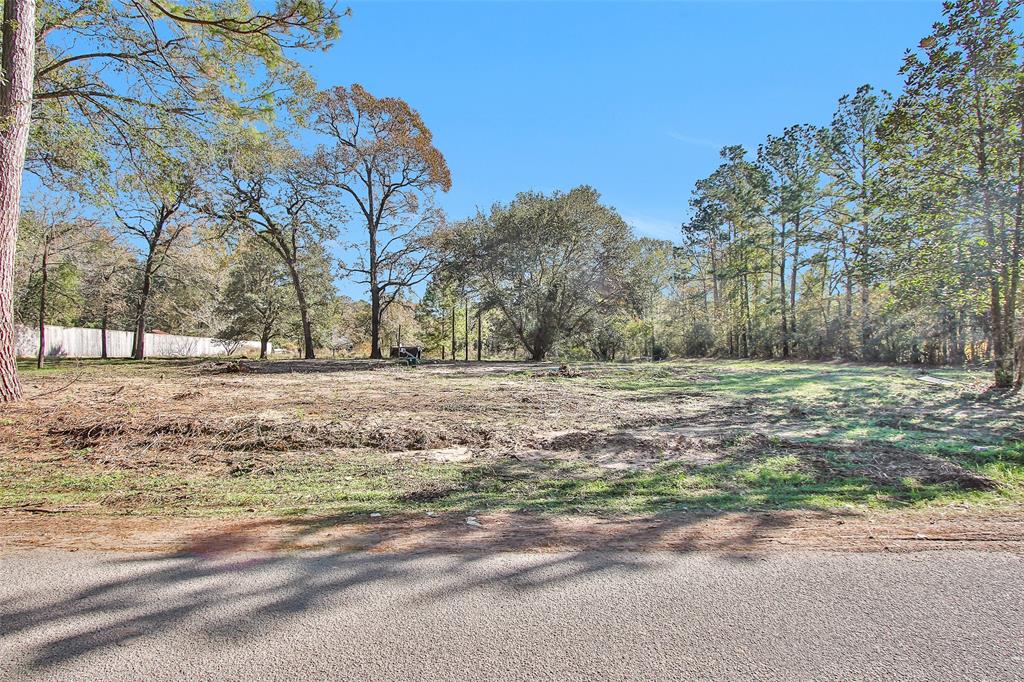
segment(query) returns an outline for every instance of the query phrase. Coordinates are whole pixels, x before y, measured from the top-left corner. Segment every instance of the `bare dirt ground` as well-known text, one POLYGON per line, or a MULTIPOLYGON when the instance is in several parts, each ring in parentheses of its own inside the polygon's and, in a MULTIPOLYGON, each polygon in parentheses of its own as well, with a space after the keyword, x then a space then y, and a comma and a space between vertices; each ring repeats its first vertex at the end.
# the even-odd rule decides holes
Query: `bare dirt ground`
POLYGON ((579 552, 615 550, 638 551, 706 551, 730 553, 817 550, 846 552, 960 550, 999 550, 1024 554, 1024 508, 983 514, 962 512, 844 514, 782 511, 754 513, 667 515, 604 519, 591 516, 545 516, 523 513, 499 513, 473 517, 479 525, 467 525, 464 515, 408 516, 353 521, 347 518, 321 517, 243 520, 214 518, 74 517, 16 514, 0 515, 0 551, 42 548, 211 555, 251 552, 310 550, 392 552, 579 552))
POLYGON ((901 550, 956 546, 1018 550, 1024 536, 1024 472, 1016 448, 1024 423, 1018 397, 986 395, 981 375, 848 366, 690 361, 657 365, 583 365, 561 372, 557 366, 504 363, 428 365, 413 369, 382 363, 337 361, 265 363, 152 362, 141 365, 81 365, 26 376, 27 399, 0 412, 0 548, 42 546, 201 552, 237 549, 325 548, 400 551, 442 548, 463 551, 523 550, 808 548, 901 550))

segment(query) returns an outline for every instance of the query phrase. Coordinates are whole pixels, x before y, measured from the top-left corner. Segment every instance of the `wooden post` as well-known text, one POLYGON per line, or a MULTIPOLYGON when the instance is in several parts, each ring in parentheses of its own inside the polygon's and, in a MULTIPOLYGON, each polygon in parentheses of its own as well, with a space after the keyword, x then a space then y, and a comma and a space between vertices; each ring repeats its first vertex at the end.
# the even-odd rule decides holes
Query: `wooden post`
POLYGON ((465 308, 465 321, 464 338, 465 344, 464 355, 464 359, 467 363, 469 360, 469 327, 470 323, 469 318, 469 306, 468 299, 466 299, 464 304, 465 308))
POLYGON ((482 311, 478 307, 477 314, 477 362, 482 361, 482 328, 481 324, 482 320, 482 311))
POLYGON ((451 354, 453 362, 456 360, 457 343, 456 336, 456 309, 453 304, 451 322, 451 330, 452 334, 451 339, 451 354))

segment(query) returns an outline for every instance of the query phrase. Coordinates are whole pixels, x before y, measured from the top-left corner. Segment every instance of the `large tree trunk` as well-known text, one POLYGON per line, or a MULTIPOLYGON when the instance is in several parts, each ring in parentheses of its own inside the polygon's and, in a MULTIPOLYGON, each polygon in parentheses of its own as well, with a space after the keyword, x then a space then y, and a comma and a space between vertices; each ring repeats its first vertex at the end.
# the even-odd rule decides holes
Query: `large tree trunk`
POLYGON ((14 401, 21 397, 21 389, 17 373, 13 301, 13 276, 22 180, 30 122, 34 73, 36 5, 34 0, 5 0, 3 8, 3 18, 0 63, 0 186, 0 402, 14 401))
POLYGON ((38 316, 39 340, 37 362, 37 368, 43 368, 45 361, 46 342, 45 337, 46 304, 48 280, 48 244, 44 244, 41 262, 41 277, 38 316))
POLYGON ((381 292, 378 283, 377 225, 371 221, 368 225, 369 241, 368 257, 369 263, 369 282, 371 297, 371 359, 382 359, 383 355, 380 347, 381 319, 382 314, 380 296, 381 292))
POLYGON ((139 298, 138 307, 138 314, 136 322, 135 336, 133 348, 132 358, 136 360, 145 360, 146 313, 152 282, 152 274, 150 264, 147 260, 144 272, 142 287, 139 298))
POLYGON ((371 350, 370 359, 383 359, 380 343, 381 325, 381 309, 380 292, 376 285, 372 282, 371 287, 371 350))
POLYGON ((1020 321, 1020 325, 1015 324, 1017 320, 1016 314, 1018 297, 1020 288, 1020 271, 1021 261, 1024 256, 1024 150, 1017 159, 1017 184, 1015 198, 1014 224, 1010 260, 1010 279, 1006 299, 1006 306, 1011 342, 1016 348, 1014 356, 1014 387, 1020 390, 1024 374, 1024 317, 1020 321))
MULTIPOLYGON (((985 229, 987 262, 989 283, 989 309, 992 337, 994 379, 996 387, 1007 388, 1013 384, 1013 348, 1007 348, 1008 335, 1002 309, 1001 264, 993 212, 993 199, 989 183, 990 173, 986 129, 983 125, 978 130, 977 148, 978 174, 982 190, 982 221, 985 229)), ((982 115, 976 103, 975 113, 979 123, 982 123, 982 115)))
POLYGON ((314 343, 312 337, 312 331, 308 308, 304 296, 300 301, 300 312, 303 334, 303 355, 304 359, 315 359, 315 352, 314 343))
POLYGON ((751 358, 752 331, 752 323, 750 309, 750 290, 747 272, 750 266, 745 255, 744 257, 744 273, 742 277, 743 298, 742 298, 744 329, 742 339, 742 353, 744 358, 751 358))
POLYGON ((1021 390, 1024 386, 1024 317, 1020 318, 1020 326, 1017 331, 1017 376, 1014 380, 1014 388, 1021 390))
POLYGON ((309 311, 307 302, 301 280, 295 263, 289 259, 286 259, 299 308, 303 334, 302 341, 303 357, 306 359, 315 359, 315 353, 312 336, 311 323, 309 316, 309 311))

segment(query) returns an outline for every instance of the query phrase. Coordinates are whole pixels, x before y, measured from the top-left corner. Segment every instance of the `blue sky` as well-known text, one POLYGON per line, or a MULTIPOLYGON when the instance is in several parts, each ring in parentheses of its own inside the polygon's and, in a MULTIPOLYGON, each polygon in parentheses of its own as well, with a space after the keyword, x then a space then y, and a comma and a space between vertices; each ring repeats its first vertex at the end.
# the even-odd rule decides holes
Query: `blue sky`
POLYGON ((741 143, 752 149, 766 136, 794 123, 827 123, 839 97, 866 82, 898 92, 902 81, 897 73, 906 48, 916 45, 940 16, 941 2, 840 2, 807 0, 802 2, 354 2, 339 42, 329 52, 302 57, 322 87, 360 82, 377 96, 400 96, 420 111, 452 169, 453 189, 439 199, 453 220, 527 189, 547 191, 591 183, 642 234, 676 240, 694 181, 712 171, 718 162, 717 150, 724 144, 741 143))

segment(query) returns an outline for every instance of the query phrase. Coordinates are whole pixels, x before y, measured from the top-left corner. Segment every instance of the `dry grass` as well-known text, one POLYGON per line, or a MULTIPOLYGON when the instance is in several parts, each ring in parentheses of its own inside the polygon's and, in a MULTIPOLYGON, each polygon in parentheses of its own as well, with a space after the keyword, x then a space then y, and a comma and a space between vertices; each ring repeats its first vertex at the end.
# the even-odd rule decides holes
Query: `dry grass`
POLYGON ((942 383, 925 382, 912 370, 856 366, 694 361, 649 365, 585 365, 569 368, 516 364, 427 365, 412 369, 385 363, 317 361, 232 364, 152 361, 144 364, 85 364, 25 375, 29 400, 6 408, 0 418, 0 469, 6 480, 0 506, 154 513, 306 513, 428 508, 467 510, 482 508, 605 511, 653 511, 666 508, 819 508, 864 505, 1020 503, 1024 485, 1018 440, 1024 412, 1017 398, 985 394, 978 375, 946 372, 942 383))

